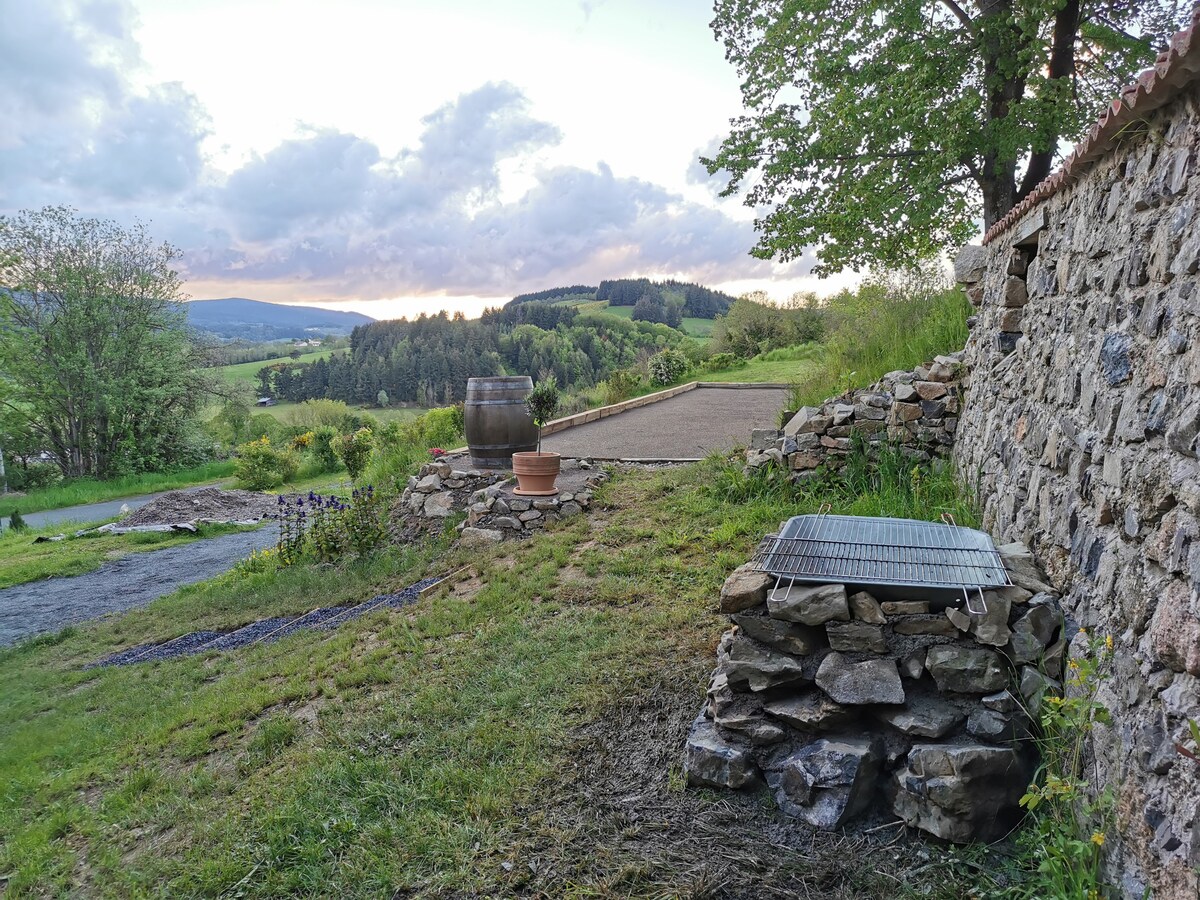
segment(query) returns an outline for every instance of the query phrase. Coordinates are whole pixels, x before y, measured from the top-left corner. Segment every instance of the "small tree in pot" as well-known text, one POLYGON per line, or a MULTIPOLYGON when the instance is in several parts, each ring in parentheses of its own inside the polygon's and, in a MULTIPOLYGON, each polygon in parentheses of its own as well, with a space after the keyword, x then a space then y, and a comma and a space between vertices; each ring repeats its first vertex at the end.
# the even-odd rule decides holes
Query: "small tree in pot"
POLYGON ((561 468, 561 458, 558 453, 541 451, 542 428, 555 416, 559 406, 560 396, 555 377, 551 375, 539 381, 526 398, 526 408, 538 431, 537 452, 515 452, 512 456, 513 470, 518 480, 519 486, 513 493, 532 496, 549 496, 557 494, 555 482, 561 468))

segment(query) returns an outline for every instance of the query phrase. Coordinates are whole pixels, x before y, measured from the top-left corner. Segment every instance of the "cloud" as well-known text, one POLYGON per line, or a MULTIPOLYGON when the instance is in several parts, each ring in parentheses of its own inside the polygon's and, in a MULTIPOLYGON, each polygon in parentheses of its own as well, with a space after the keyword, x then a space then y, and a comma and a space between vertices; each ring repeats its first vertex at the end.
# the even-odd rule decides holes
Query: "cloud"
POLYGON ((498 296, 555 284, 629 275, 679 275, 712 281, 770 276, 771 267, 746 255, 755 240, 750 224, 639 178, 616 175, 609 166, 539 165, 543 152, 563 139, 558 126, 533 116, 527 95, 511 83, 486 83, 443 104, 421 119, 422 130, 412 145, 386 158, 371 139, 334 128, 308 127, 229 173, 211 169, 202 148, 211 126, 201 101, 177 83, 137 88, 125 74, 142 64, 125 2, 0 0, 0 109, 13 125, 0 135, 0 212, 66 202, 91 215, 150 222, 153 233, 182 247, 184 275, 229 293, 253 296, 258 288, 279 298, 282 285, 294 285, 294 299, 350 299, 434 293, 498 296), (529 185, 516 197, 503 178, 516 164, 529 185))

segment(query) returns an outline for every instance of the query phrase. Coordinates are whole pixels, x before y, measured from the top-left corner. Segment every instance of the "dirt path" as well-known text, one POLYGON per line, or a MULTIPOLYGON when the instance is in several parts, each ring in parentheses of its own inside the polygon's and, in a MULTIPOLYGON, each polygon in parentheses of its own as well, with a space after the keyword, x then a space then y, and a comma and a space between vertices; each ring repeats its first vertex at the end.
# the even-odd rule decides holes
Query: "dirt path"
POLYGON ((723 388, 701 387, 658 403, 571 428, 545 438, 542 447, 569 457, 590 457, 600 459, 699 459, 714 451, 725 451, 747 443, 752 429, 778 427, 779 415, 790 395, 786 389, 761 387, 723 388))
POLYGON ((251 532, 241 532, 193 542, 159 551, 132 554, 88 573, 67 578, 52 578, 0 590, 0 646, 6 646, 24 638, 58 630, 65 626, 106 614, 144 606, 184 585, 208 579, 224 572, 253 551, 273 545, 277 537, 276 529, 268 525, 251 532))

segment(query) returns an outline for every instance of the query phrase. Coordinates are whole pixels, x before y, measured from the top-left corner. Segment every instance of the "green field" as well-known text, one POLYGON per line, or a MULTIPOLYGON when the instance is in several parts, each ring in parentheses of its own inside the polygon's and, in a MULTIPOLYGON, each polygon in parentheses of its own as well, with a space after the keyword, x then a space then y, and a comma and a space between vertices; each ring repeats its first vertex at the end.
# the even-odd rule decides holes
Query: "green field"
MULTIPOLYGON (((384 423, 395 421, 405 422, 410 421, 427 411, 425 408, 413 407, 394 407, 382 408, 370 406, 364 407, 350 407, 354 410, 368 414, 384 423)), ((270 407, 254 407, 253 414, 264 413, 272 416, 285 424, 290 424, 289 413, 298 409, 302 404, 284 401, 270 407)), ((208 415, 215 415, 216 410, 212 409, 208 415)))
POLYGON ((263 367, 279 363, 307 363, 326 358, 335 351, 327 350, 321 350, 303 354, 295 360, 290 357, 280 357, 272 359, 223 366, 215 368, 226 382, 234 383, 240 381, 245 382, 255 387, 258 385, 257 374, 263 367))
MULTIPOLYGON (((691 337, 703 341, 710 338, 714 325, 714 320, 690 317, 684 317, 679 330, 691 337)), ((602 301, 597 302, 576 304, 581 311, 598 312, 627 320, 632 320, 633 306, 623 306, 613 307, 602 301)))
POLYGON ((758 382, 790 383, 811 373, 822 365, 821 346, 813 344, 775 350, 752 358, 744 366, 706 372, 694 373, 688 376, 688 380, 747 383, 758 382))

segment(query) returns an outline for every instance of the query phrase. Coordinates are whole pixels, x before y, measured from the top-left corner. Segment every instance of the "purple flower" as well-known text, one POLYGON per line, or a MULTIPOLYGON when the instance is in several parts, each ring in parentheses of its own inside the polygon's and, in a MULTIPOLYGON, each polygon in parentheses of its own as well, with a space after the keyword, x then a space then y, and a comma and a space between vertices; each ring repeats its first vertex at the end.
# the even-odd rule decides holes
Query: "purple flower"
POLYGON ((278 496, 278 505, 283 506, 287 503, 286 502, 285 499, 283 495, 278 496))

